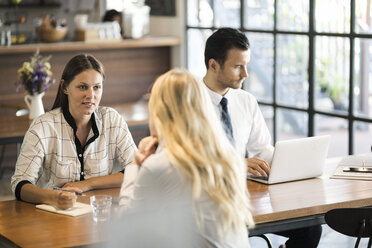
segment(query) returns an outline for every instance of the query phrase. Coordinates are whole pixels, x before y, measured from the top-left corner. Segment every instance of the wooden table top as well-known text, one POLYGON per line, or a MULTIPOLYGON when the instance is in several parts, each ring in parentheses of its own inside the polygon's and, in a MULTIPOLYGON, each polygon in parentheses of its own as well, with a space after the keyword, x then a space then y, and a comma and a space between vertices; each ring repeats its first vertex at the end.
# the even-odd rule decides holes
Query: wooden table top
MULTIPOLYGON (((38 209, 37 210, 34 204, 13 200, 9 201, 0 202, 0 234, 20 247, 68 247, 92 244, 101 242, 105 240, 105 233, 107 229, 105 223, 95 223, 92 219, 92 213, 75 217, 52 213, 38 209)), ((100 190, 86 192, 86 196, 79 196, 77 201, 89 203, 89 196, 97 194, 106 194, 114 196, 119 196, 120 188, 100 190)))
MULTIPOLYGON (((343 207, 363 207, 372 205, 372 181, 333 179, 328 178, 333 172, 339 159, 331 159, 323 176, 319 178, 279 184, 269 186, 254 182, 247 181, 253 207, 253 215, 257 224, 267 223, 322 214, 331 209, 343 207)), ((76 246, 96 243, 104 240, 104 229, 92 221, 91 214, 75 217, 66 216, 47 212, 38 209, 32 204, 12 200, 0 202, 0 234, 20 246, 36 247, 49 246, 76 246)), ((107 190, 87 192, 88 196, 101 193, 109 194, 115 196, 119 195, 119 188, 107 190)), ((79 197, 79 201, 88 202, 88 197, 79 197)))
MULTIPOLYGON (((133 128, 139 126, 143 126, 148 124, 148 110, 146 101, 141 101, 134 103, 119 104, 110 106, 116 109, 123 117, 127 123, 129 128, 133 128)), ((18 117, 13 115, 0 116, 0 139, 23 138, 31 123, 27 115, 18 117)))
POLYGON ((276 184, 270 186, 247 180, 247 186, 250 193, 251 201, 254 209, 253 211, 254 219, 257 224, 277 221, 306 216, 310 216, 314 215, 323 214, 330 210, 335 208, 372 206, 372 181, 333 179, 329 178, 333 173, 337 165, 341 158, 329 159, 322 177, 298 181, 276 184))
POLYGON ((0 139, 13 138, 23 137, 28 129, 31 122, 28 117, 28 115, 18 117, 14 115, 10 115, 8 116, 0 116, 0 139))
POLYGON ((137 126, 147 125, 148 123, 148 102, 146 101, 139 101, 134 104, 131 103, 127 104, 122 104, 110 105, 110 108, 111 107, 118 111, 118 113, 122 115, 124 119, 127 123, 129 128, 137 126))

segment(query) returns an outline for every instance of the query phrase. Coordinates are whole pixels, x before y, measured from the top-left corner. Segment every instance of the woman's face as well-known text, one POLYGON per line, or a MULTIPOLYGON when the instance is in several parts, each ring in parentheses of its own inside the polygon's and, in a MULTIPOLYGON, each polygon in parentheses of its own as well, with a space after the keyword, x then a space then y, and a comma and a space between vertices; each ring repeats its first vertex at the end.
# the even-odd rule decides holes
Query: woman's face
POLYGON ((101 99, 103 88, 103 79, 100 73, 93 69, 89 69, 77 75, 70 83, 67 87, 64 92, 68 97, 69 106, 69 110, 74 119, 80 119, 86 117, 90 117, 91 115, 99 105, 101 99))

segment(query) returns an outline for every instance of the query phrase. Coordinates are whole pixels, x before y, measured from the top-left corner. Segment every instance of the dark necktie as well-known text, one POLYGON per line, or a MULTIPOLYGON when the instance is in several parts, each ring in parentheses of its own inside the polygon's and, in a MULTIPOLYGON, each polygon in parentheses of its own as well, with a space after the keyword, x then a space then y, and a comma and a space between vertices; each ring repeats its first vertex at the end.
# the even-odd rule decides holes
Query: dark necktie
POLYGON ((232 145, 236 144, 235 143, 234 140, 233 133, 230 116, 228 112, 227 103, 228 105, 228 100, 224 97, 222 97, 220 104, 222 108, 221 115, 221 119, 223 126, 225 132, 228 138, 232 145))

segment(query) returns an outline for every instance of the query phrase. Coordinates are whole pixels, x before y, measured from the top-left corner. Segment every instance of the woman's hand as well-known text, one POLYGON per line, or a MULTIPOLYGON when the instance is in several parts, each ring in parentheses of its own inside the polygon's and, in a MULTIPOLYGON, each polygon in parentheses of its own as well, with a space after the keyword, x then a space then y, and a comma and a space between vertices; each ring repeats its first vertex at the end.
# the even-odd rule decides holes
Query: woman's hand
POLYGON ((61 209, 67 209, 73 207, 74 203, 75 204, 77 197, 75 194, 76 193, 70 192, 60 191, 58 192, 57 193, 56 202, 56 206, 61 209))
POLYGON ((134 160, 135 164, 140 165, 144 162, 144 160, 152 154, 154 154, 158 146, 158 140, 157 138, 152 136, 149 136, 144 138, 139 142, 138 149, 134 156, 134 160))
POLYGON ((91 190, 91 188, 89 184, 89 180, 82 180, 84 181, 69 182, 65 183, 62 188, 68 190, 73 191, 78 193, 82 193, 91 190))

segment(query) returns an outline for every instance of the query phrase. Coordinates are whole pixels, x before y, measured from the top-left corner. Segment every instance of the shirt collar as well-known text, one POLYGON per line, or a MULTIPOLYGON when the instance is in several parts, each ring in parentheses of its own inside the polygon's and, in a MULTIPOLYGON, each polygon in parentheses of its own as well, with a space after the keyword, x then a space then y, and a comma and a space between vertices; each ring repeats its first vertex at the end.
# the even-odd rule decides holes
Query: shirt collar
POLYGON ((217 106, 219 105, 222 99, 222 97, 224 97, 228 99, 228 101, 231 94, 231 89, 228 89, 227 93, 223 96, 222 96, 219 94, 215 92, 206 86, 205 82, 204 85, 208 92, 211 98, 213 104, 217 106))
MULTIPOLYGON (((75 134, 77 130, 77 128, 76 123, 74 119, 69 111, 68 106, 67 108, 63 108, 63 113, 64 117, 69 125, 73 128, 75 134)), ((90 119, 92 130, 94 134, 94 136, 97 136, 98 138, 99 132, 96 121, 96 116, 94 112, 93 112, 90 119)))

